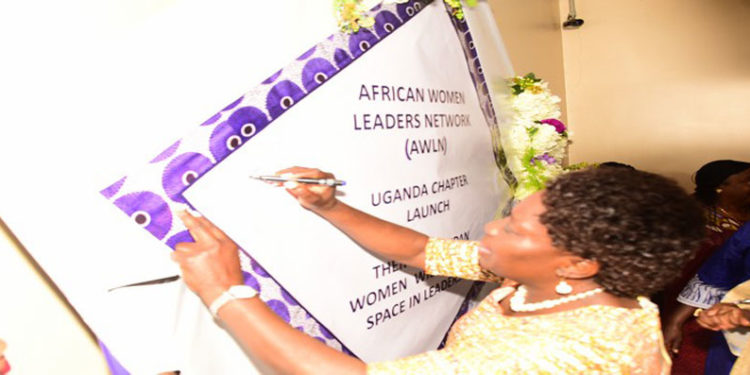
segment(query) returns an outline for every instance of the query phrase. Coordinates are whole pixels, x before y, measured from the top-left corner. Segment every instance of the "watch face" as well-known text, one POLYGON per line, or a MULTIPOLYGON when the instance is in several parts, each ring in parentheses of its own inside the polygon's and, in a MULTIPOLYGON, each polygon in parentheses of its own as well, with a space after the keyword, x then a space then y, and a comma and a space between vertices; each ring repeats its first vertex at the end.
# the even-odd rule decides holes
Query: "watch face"
POLYGON ((256 290, 251 287, 244 285, 237 285, 229 288, 228 292, 236 298, 252 298, 258 294, 256 290))

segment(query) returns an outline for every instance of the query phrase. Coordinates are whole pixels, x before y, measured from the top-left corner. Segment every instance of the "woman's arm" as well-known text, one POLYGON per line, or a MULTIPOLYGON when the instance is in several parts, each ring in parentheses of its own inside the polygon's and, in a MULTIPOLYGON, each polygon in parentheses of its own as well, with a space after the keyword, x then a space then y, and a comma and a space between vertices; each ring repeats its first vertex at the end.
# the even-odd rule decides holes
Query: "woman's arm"
MULTIPOLYGON (((218 318, 250 357, 268 367, 276 373, 331 374, 364 374, 366 368, 365 364, 357 359, 337 351, 291 327, 268 308, 258 297, 248 299, 232 300, 219 309, 218 318)), ((237 246, 222 232, 205 218, 192 216, 182 211, 180 216, 194 239, 195 243, 179 243, 171 257, 181 266, 183 280, 201 299, 208 306, 231 286, 243 284, 243 277, 240 269, 237 246)))
MULTIPOLYGON (((379 219, 340 202, 335 196, 335 188, 329 186, 286 183, 287 191, 297 199, 303 207, 317 214, 332 224, 364 248, 376 254, 413 267, 424 268, 424 250, 428 240, 426 235, 398 225, 379 219)), ((335 178, 332 174, 309 168, 293 167, 276 173, 296 177, 325 178, 335 178)))
POLYGON ((664 335, 664 339, 666 348, 669 354, 673 356, 678 354, 681 344, 683 336, 682 332, 685 322, 692 316, 696 309, 695 307, 689 306, 678 302, 678 306, 665 320, 663 329, 664 335))

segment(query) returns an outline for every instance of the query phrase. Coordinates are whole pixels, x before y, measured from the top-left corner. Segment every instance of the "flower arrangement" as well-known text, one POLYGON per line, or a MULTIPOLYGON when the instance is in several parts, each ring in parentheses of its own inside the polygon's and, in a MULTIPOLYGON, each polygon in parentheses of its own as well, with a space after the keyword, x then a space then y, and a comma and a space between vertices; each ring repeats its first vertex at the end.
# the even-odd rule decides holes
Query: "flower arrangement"
POLYGON ((546 182, 564 172, 563 161, 569 141, 566 126, 559 118, 561 114, 559 105, 560 97, 551 94, 548 83, 536 77, 533 72, 523 76, 519 76, 506 80, 511 94, 500 94, 498 99, 506 109, 510 116, 501 133, 501 140, 506 154, 508 166, 518 181, 513 193, 515 198, 520 200, 545 187, 546 182))
POLYGON ((342 32, 349 33, 357 33, 361 27, 372 27, 375 22, 373 17, 367 16, 365 14, 368 9, 363 5, 362 0, 334 0, 333 4, 335 16, 337 20, 339 28, 342 32))
MULTIPOLYGON (((349 34, 358 32, 361 27, 368 28, 373 26, 375 22, 373 17, 366 15, 368 10, 363 0, 333 0, 334 13, 341 31, 349 34)), ((461 0, 443 0, 451 9, 451 15, 460 20, 464 18, 464 12, 461 4, 461 0)), ((405 3, 410 0, 383 0, 384 3, 405 3)), ((476 6, 478 0, 463 0, 471 7, 476 6)))
MULTIPOLYGON (((451 14, 458 19, 461 20, 464 18, 464 14, 462 6, 460 0, 443 0, 451 9, 451 14)), ((464 0, 469 7, 473 7, 477 5, 477 0, 464 0)))

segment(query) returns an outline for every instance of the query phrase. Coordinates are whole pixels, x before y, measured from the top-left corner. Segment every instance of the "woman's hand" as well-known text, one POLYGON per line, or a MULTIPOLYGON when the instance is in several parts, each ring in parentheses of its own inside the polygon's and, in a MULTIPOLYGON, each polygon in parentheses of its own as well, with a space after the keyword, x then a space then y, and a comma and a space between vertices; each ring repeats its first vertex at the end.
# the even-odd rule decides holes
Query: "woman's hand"
POLYGON ((180 265, 182 272, 182 277, 187 286, 199 296, 207 306, 231 286, 243 284, 244 280, 240 266, 237 245, 220 230, 204 217, 195 217, 183 210, 178 215, 189 231, 195 242, 190 243, 186 242, 177 244, 171 258, 180 265))
POLYGON ((697 322, 705 328, 712 330, 731 330, 740 327, 750 327, 750 311, 744 310, 733 304, 719 303, 702 312, 698 315, 697 322))
POLYGON ((670 356, 675 357, 679 352, 679 351, 683 337, 682 330, 682 325, 668 324, 664 326, 663 330, 665 347, 670 356))
POLYGON ((677 303, 677 305, 669 315, 665 317, 663 328, 665 346, 669 354, 674 357, 678 354, 683 337, 683 326, 688 320, 693 318, 693 314, 696 310, 696 308, 682 303, 677 303))
MULTIPOLYGON (((336 188, 324 185, 301 184, 293 181, 289 181, 283 184, 283 185, 292 196, 294 196, 303 207, 314 212, 321 212, 332 208, 339 202, 335 197, 336 188)), ((300 167, 291 167, 277 172, 276 174, 285 177, 302 178, 331 179, 335 178, 333 174, 310 168, 300 167)))
MULTIPOLYGON (((313 212, 337 228, 365 249, 378 255, 413 267, 424 268, 424 250, 428 240, 427 236, 413 230, 382 220, 349 206, 343 202, 339 202, 335 197, 336 189, 330 186, 298 183, 293 181, 288 181, 283 184, 291 195, 295 197, 303 207, 313 212)), ((317 169, 298 167, 293 167, 276 172, 283 177, 300 178, 334 179, 334 175, 317 169)))

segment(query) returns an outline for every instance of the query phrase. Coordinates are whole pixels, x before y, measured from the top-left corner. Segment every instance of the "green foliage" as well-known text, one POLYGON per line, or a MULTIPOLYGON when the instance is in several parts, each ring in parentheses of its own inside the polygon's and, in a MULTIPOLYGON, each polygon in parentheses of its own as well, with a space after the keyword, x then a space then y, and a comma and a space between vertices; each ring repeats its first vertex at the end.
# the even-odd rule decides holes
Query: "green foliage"
POLYGON ((537 78, 533 72, 531 72, 522 77, 515 77, 510 80, 509 85, 512 91, 512 95, 518 95, 522 93, 528 89, 534 89, 539 90, 539 88, 536 84, 542 81, 541 79, 537 78))
POLYGON ((464 14, 462 6, 460 0, 444 0, 444 1, 448 6, 452 8, 452 10, 451 14, 458 19, 461 20, 464 18, 464 14))
POLYGON ((547 180, 543 173, 542 165, 540 161, 534 160, 537 152, 533 147, 529 147, 525 152, 522 158, 522 165, 527 173, 526 180, 522 183, 534 191, 543 189, 547 180))

